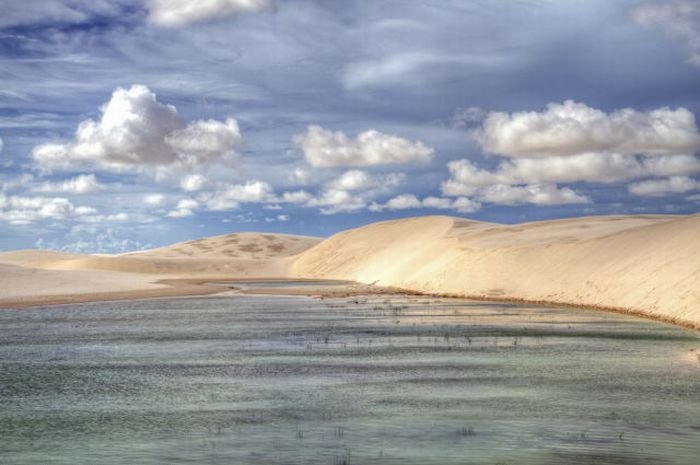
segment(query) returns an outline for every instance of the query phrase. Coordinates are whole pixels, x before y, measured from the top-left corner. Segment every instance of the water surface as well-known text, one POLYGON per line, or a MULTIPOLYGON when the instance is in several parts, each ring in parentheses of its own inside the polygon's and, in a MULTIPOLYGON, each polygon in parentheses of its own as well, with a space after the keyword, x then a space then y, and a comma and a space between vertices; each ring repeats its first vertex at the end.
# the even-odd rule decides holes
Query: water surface
POLYGON ((697 333, 667 325, 611 313, 442 299, 382 297, 317 300, 299 297, 241 296, 120 302, 0 311, 0 463, 17 464, 544 464, 697 464, 700 452, 700 339, 697 333))

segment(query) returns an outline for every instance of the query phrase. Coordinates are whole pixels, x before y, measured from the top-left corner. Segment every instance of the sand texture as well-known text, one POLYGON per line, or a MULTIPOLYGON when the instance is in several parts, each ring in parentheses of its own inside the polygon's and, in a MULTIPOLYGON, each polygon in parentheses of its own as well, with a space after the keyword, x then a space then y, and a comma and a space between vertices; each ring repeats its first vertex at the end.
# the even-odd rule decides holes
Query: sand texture
POLYGON ((158 249, 112 256, 75 254, 51 251, 33 250, 0 253, 0 306, 6 307, 39 304, 77 302, 158 296, 204 294, 217 290, 201 284, 209 280, 287 277, 294 255, 318 243, 320 239, 311 237, 273 234, 243 233, 189 241, 158 249))
POLYGON ((347 280, 365 284, 368 292, 375 287, 397 288, 418 293, 584 306, 624 311, 700 329, 700 215, 684 216, 613 216, 580 218, 511 225, 492 224, 442 216, 422 217, 376 223, 337 234, 325 240, 311 237, 254 233, 234 234, 190 241, 147 251, 111 256, 80 255, 46 251, 24 251, 0 253, 0 306, 36 302, 83 301, 90 294, 95 301, 117 291, 119 297, 165 294, 169 295, 213 292, 198 284, 208 280, 290 278, 347 280))
POLYGON ((449 217, 422 217, 378 223, 339 233, 300 255, 292 267, 292 275, 309 278, 343 279, 428 293, 496 299, 544 302, 621 310, 700 329, 700 215, 687 216, 614 216, 581 218, 512 225, 502 225, 470 221, 449 217))

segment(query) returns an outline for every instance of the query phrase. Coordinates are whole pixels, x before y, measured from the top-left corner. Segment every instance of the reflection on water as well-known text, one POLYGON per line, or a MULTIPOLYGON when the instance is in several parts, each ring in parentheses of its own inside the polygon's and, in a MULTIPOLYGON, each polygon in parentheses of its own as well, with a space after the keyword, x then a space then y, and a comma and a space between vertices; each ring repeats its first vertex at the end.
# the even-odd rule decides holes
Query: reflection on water
POLYGON ((183 463, 205 464, 697 464, 700 451, 700 364, 691 349, 700 350, 698 334, 666 325, 608 313, 422 298, 315 300, 305 298, 244 296, 91 304, 45 309, 0 311, 0 463, 65 464, 183 463))

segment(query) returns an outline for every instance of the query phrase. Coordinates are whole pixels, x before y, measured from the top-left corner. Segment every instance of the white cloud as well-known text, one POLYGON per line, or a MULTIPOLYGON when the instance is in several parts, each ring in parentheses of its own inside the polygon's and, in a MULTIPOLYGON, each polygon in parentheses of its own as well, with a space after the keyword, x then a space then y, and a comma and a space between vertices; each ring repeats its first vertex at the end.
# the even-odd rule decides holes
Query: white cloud
POLYGON ((483 191, 480 195, 481 199, 487 202, 506 205, 526 204, 545 205, 552 205, 590 203, 590 199, 584 196, 578 194, 569 188, 562 188, 552 185, 538 185, 516 186, 499 184, 490 186, 483 191))
POLYGON ((608 113, 569 100, 562 103, 550 103, 544 112, 490 113, 480 128, 473 134, 486 152, 509 157, 542 157, 579 155, 589 153, 600 153, 660 155, 691 153, 700 148, 700 136, 693 113, 684 108, 672 109, 662 108, 647 112, 625 109, 608 113))
POLYGON ((238 208, 240 203, 253 203, 276 202, 277 200, 272 187, 269 183, 261 181, 249 181, 244 184, 232 185, 234 184, 221 184, 217 189, 215 193, 204 196, 208 210, 218 211, 234 209, 238 208))
POLYGON ((123 223, 127 222, 131 219, 128 214, 123 212, 121 213, 106 215, 89 215, 80 217, 76 220, 82 223, 96 224, 113 223, 123 223))
POLYGON ((452 208, 460 212, 465 213, 471 213, 480 210, 481 206, 480 202, 466 197, 458 197, 453 201, 452 208))
POLYGON ((34 148, 32 155, 39 167, 44 170, 67 168, 77 165, 94 164, 103 168, 120 170, 129 168, 191 166, 215 162, 233 153, 234 147, 242 142, 237 122, 230 118, 223 122, 211 120, 193 122, 188 125, 180 116, 174 106, 158 102, 155 94, 144 85, 135 85, 128 89, 119 88, 114 91, 109 102, 102 106, 100 120, 84 120, 77 128, 74 141, 66 144, 58 143, 47 143, 34 148))
POLYGON ((313 177, 311 172, 302 168, 297 167, 288 175, 288 179, 291 184, 298 186, 308 186, 311 182, 313 177))
POLYGON ((424 83, 429 76, 429 71, 437 67, 454 66, 459 67, 466 66, 471 68, 483 66, 492 66, 505 61, 502 57, 487 53, 470 53, 463 49, 458 53, 440 52, 436 50, 407 52, 388 54, 377 59, 354 62, 348 65, 344 71, 342 78, 346 88, 351 90, 368 87, 396 86, 406 82, 408 78, 424 83))
POLYGON ((380 212, 386 210, 396 210, 425 208, 449 210, 454 210, 464 213, 471 213, 477 211, 481 208, 481 204, 477 201, 464 197, 453 199, 430 197, 425 198, 421 201, 418 197, 412 194, 402 194, 391 199, 384 204, 380 204, 373 202, 369 207, 369 211, 380 212))
POLYGON ((175 208, 166 215, 167 217, 176 218, 183 218, 192 216, 194 214, 193 210, 199 207, 199 203, 197 201, 190 199, 183 199, 178 202, 175 208))
POLYGON ((201 190, 207 182, 207 178, 200 174, 190 174, 183 177, 180 182, 180 187, 184 190, 190 192, 195 192, 201 190))
POLYGON ((275 217, 269 217, 265 218, 265 222, 271 223, 274 222, 285 222, 289 221, 290 217, 287 215, 278 215, 275 217))
POLYGON ((309 193, 303 190, 288 192, 284 192, 280 200, 285 203, 300 204, 306 203, 312 200, 313 196, 309 193))
POLYGON ((72 242, 62 244, 53 240, 46 240, 41 238, 36 241, 36 247, 42 249, 60 250, 81 253, 120 253, 138 250, 149 249, 153 247, 151 243, 144 243, 133 238, 121 237, 120 232, 114 230, 110 227, 106 228, 102 228, 95 224, 77 224, 71 228, 70 232, 64 239, 72 239, 72 242))
POLYGON ((374 176, 362 170, 348 170, 336 179, 327 183, 326 187, 331 190, 362 191, 366 191, 370 189, 383 188, 388 188, 398 185, 403 178, 403 175, 394 173, 382 176, 374 176))
POLYGON ((362 197, 353 193, 343 190, 331 189, 323 192, 320 197, 311 199, 306 205, 312 207, 321 207, 321 213, 325 215, 329 215, 346 212, 355 212, 366 207, 366 203, 362 197))
POLYGON ((386 202, 385 207, 390 210, 413 209, 422 207, 422 203, 415 195, 409 194, 403 194, 393 198, 386 202))
POLYGON ((453 199, 433 197, 427 197, 422 201, 422 205, 427 208, 438 209, 451 209, 453 206, 453 199))
MULTIPOLYGON (((447 196, 473 196, 496 203, 503 203, 510 198, 529 199, 531 203, 548 204, 540 200, 548 196, 528 194, 533 192, 533 186, 549 186, 547 192, 551 193, 557 184, 578 182, 607 183, 650 177, 663 177, 684 176, 700 173, 700 159, 693 155, 667 155, 643 157, 632 155, 585 153, 586 154, 540 158, 520 158, 502 161, 494 170, 488 170, 477 167, 469 159, 457 160, 449 163, 450 178, 442 183, 442 193, 447 196), (488 196, 485 191, 492 188, 488 196)), ((549 197, 563 201, 568 199, 575 203, 582 199, 567 192, 565 196, 560 193, 549 197)))
POLYGON ((4 143, 2 138, 0 138, 0 151, 1 153, 4 147, 4 143))
POLYGON ((373 182, 370 176, 367 172, 360 170, 351 170, 344 173, 337 179, 328 184, 331 189, 347 190, 351 191, 354 190, 368 189, 373 183, 373 182))
POLYGON ((149 194, 145 195, 143 199, 146 204, 156 206, 162 204, 165 199, 165 195, 158 193, 152 193, 154 194, 149 194))
POLYGON ((356 137, 351 139, 341 131, 335 132, 327 130, 319 126, 314 125, 308 127, 306 132, 296 136, 294 140, 302 149, 308 162, 316 167, 355 166, 364 166, 388 164, 401 164, 413 162, 428 162, 432 156, 434 150, 418 141, 413 141, 371 130, 361 133, 356 137))
POLYGON ((62 198, 36 197, 8 196, 4 194, 0 194, 0 220, 16 225, 23 225, 47 219, 60 220, 87 215, 91 215, 97 213, 94 208, 83 206, 74 206, 68 199, 62 198))
POLYGON ((700 182, 688 177, 682 176, 678 176, 665 179, 648 180, 632 184, 628 186, 629 192, 635 195, 642 196, 662 196, 671 193, 682 193, 700 189, 700 182))
POLYGON ((696 0, 677 0, 667 3, 647 3, 639 6, 632 11, 632 16, 637 23, 649 27, 657 27, 672 35, 685 41, 690 53, 690 63, 700 67, 700 3, 696 0))
POLYGON ((87 175, 80 175, 76 177, 59 182, 46 182, 42 184, 35 189, 37 192, 48 193, 56 193, 79 194, 96 193, 104 190, 104 186, 98 182, 94 174, 87 175))
POLYGON ((155 24, 168 27, 185 25, 242 13, 260 11, 270 8, 271 4, 269 0, 149 0, 149 20, 155 24))

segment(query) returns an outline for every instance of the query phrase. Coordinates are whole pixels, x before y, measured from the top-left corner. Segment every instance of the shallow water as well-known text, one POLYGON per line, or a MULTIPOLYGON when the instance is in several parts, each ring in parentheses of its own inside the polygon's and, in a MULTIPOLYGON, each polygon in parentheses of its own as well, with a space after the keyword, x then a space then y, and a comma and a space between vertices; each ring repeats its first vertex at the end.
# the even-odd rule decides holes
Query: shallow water
POLYGON ((314 300, 306 298, 241 296, 139 301, 0 311, 0 463, 17 464, 550 464, 697 464, 700 450, 700 338, 697 333, 667 325, 604 312, 425 298, 314 300))

